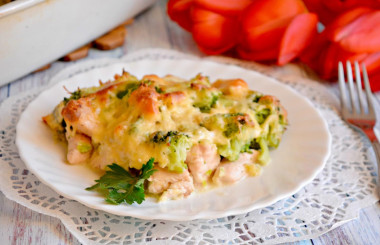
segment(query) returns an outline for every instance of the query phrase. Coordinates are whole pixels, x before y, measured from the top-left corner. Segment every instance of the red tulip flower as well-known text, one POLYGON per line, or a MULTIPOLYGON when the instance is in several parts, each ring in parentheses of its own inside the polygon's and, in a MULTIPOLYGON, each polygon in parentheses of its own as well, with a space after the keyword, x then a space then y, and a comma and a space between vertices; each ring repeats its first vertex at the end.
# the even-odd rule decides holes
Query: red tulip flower
POLYGON ((344 62, 348 60, 352 62, 357 61, 365 65, 370 78, 371 86, 374 91, 380 90, 380 58, 380 28, 377 27, 380 22, 380 10, 376 10, 364 7, 359 7, 348 11, 340 15, 329 24, 321 34, 317 36, 301 56, 301 60, 313 69, 318 72, 322 79, 335 81, 337 76, 337 65, 339 61, 344 62))
POLYGON ((308 12, 305 6, 301 0, 169 0, 168 5, 168 14, 173 21, 175 21, 186 30, 191 32, 194 39, 200 49, 207 54, 220 54, 232 50, 236 50, 238 55, 242 58, 250 60, 263 61, 277 61, 277 64, 282 65, 287 63, 298 57, 301 52, 306 48, 315 34, 318 19, 316 15, 308 12))
POLYGON ((240 44, 236 47, 241 58, 258 61, 265 60, 277 60, 277 64, 282 65, 288 63, 299 55, 303 49, 305 49, 310 42, 312 37, 316 34, 316 30, 318 19, 316 15, 308 12, 302 1, 294 0, 258 0, 252 2, 244 12, 242 16, 242 26, 240 44))
POLYGON ((374 9, 380 9, 380 0, 322 0, 304 0, 305 4, 310 11, 316 13, 318 16, 320 21, 325 25, 330 23, 340 14, 355 8, 360 7, 366 7, 374 9))
POLYGON ((241 0, 168 0, 168 13, 171 19, 191 33, 200 50, 207 54, 236 53, 240 58, 257 61, 275 61, 279 65, 283 65, 298 58, 317 72, 323 79, 336 81, 337 75, 337 65, 339 61, 344 62, 348 60, 361 62, 366 66, 374 91, 380 90, 380 66, 380 30, 378 26, 380 22, 380 0, 241 0), (321 33, 317 33, 317 26, 319 18, 326 28, 321 33))

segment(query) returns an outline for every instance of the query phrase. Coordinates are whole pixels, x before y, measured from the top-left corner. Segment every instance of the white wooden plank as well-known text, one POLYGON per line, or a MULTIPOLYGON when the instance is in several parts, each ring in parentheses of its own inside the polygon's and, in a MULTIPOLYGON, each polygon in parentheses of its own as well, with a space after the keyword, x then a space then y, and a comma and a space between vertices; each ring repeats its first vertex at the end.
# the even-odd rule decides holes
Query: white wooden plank
POLYGON ((370 207, 361 210, 359 218, 351 221, 313 240, 313 244, 317 245, 334 244, 334 242, 337 244, 380 244, 380 202, 377 202, 376 204, 370 207))
POLYGON ((302 240, 304 241, 300 241, 292 243, 285 243, 282 245, 311 245, 313 244, 311 240, 302 240))
POLYGON ((131 51, 146 48, 165 48, 169 49, 171 47, 170 42, 164 20, 166 17, 160 5, 163 1, 158 1, 158 3, 153 7, 147 10, 135 19, 134 23, 127 28, 127 34, 126 43, 124 47, 124 52, 127 53, 131 51))
POLYGON ((195 42, 192 37, 191 33, 188 32, 179 27, 175 22, 171 21, 169 17, 165 15, 165 20, 167 32, 170 37, 171 43, 171 48, 177 50, 199 56, 205 56, 197 47, 195 42))
POLYGON ((0 244, 12 244, 16 245, 35 244, 64 244, 73 245, 80 244, 64 226, 58 219, 48 216, 40 214, 9 200, 0 191, 0 244))

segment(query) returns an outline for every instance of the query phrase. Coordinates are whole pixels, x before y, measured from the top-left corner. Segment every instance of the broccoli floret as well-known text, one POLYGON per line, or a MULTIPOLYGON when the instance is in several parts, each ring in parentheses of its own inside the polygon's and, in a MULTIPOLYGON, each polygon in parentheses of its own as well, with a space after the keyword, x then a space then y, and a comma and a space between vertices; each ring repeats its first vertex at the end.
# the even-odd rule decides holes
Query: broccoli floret
POLYGON ((228 113, 224 114, 216 114, 210 117, 206 118, 202 124, 202 126, 206 127, 209 130, 213 130, 222 131, 224 136, 228 138, 230 138, 235 135, 240 133, 245 129, 253 127, 253 123, 248 115, 243 113, 228 113))
POLYGON ((68 98, 64 97, 63 101, 64 103, 65 106, 70 100, 76 100, 80 99, 83 95, 82 91, 83 90, 79 89, 76 91, 72 92, 70 97, 68 98))
POLYGON ((169 146, 170 152, 168 156, 170 161, 170 163, 168 167, 169 170, 177 172, 182 172, 185 168, 186 170, 187 166, 185 163, 187 153, 191 146, 191 143, 188 136, 184 135, 180 135, 176 137, 173 137, 172 141, 169 146))
POLYGON ((269 116, 271 112, 269 108, 265 108, 259 111, 255 114, 257 122, 260 124, 264 123, 264 122, 268 116, 269 116))
POLYGON ((221 92, 220 91, 207 88, 204 88, 199 91, 197 91, 197 96, 193 104, 193 106, 199 108, 201 112, 205 113, 209 113, 211 109, 215 107, 215 105, 221 94, 221 92))
POLYGON ((281 135, 277 133, 273 133, 275 134, 269 134, 267 138, 268 142, 268 146, 271 147, 277 148, 281 140, 281 135))
POLYGON ((195 90, 196 96, 195 95, 193 99, 194 99, 193 106, 199 108, 201 112, 205 113, 209 113, 211 109, 211 108, 215 107, 215 105, 222 93, 218 89, 211 87, 211 84, 208 77, 198 74, 196 77, 190 80, 191 88, 195 90))
POLYGON ((128 83, 123 90, 120 91, 116 94, 117 98, 121 99, 125 96, 129 96, 134 90, 138 89, 138 87, 139 87, 141 83, 137 82, 131 82, 133 83, 128 83))
POLYGON ((277 106, 276 110, 279 116, 279 120, 280 126, 281 124, 284 128, 288 125, 287 114, 286 110, 281 106, 277 106))
POLYGON ((65 105, 71 100, 78 100, 81 98, 88 96, 88 95, 96 92, 102 88, 103 87, 92 86, 94 87, 79 88, 75 91, 70 93, 72 95, 68 98, 65 97, 63 100, 64 104, 65 105))
POLYGON ((212 85, 211 84, 208 76, 204 76, 201 74, 197 74, 195 77, 190 80, 190 83, 194 83, 203 85, 208 86, 212 85))
POLYGON ((155 86, 155 89, 157 93, 162 94, 164 93, 164 90, 161 88, 157 86, 155 86))
POLYGON ((202 125, 209 130, 213 131, 220 132, 228 139, 227 144, 218 144, 218 153, 222 156, 226 158, 231 161, 237 160, 241 152, 245 152, 249 151, 249 146, 256 133, 256 129, 249 115, 244 113, 229 113, 225 114, 216 114, 208 118, 206 118, 202 125))
POLYGON ((163 131, 158 131, 153 134, 152 138, 151 138, 153 142, 158 143, 168 143, 170 144, 173 138, 173 137, 178 136, 181 134, 177 131, 170 131, 166 133, 162 132, 163 131))
POLYGON ((238 159, 241 152, 246 152, 247 150, 247 145, 249 145, 249 141, 248 143, 242 140, 236 139, 238 138, 234 138, 230 140, 228 144, 224 145, 218 145, 218 153, 222 156, 226 158, 231 161, 234 161, 238 159))
POLYGON ((187 153, 191 146, 191 142, 189 136, 185 134, 181 133, 177 131, 170 131, 166 133, 162 132, 163 131, 158 131, 151 136, 151 141, 155 143, 160 144, 165 148, 168 153, 169 164, 168 165, 168 170, 177 172, 181 172, 188 167, 185 163, 187 153))
POLYGON ((286 124, 282 124, 280 120, 280 116, 278 114, 274 113, 269 115, 262 124, 260 124, 263 129, 262 135, 260 136, 266 140, 268 147, 270 147, 277 148, 281 140, 283 134, 285 130, 286 124))
POLYGON ((262 93, 255 91, 250 91, 247 96, 247 99, 252 102, 257 103, 259 100, 263 95, 262 93))
POLYGON ((260 137, 264 139, 266 142, 267 147, 272 147, 276 148, 279 144, 281 140, 282 135, 287 125, 286 112, 279 103, 278 99, 273 96, 265 95, 260 98, 258 102, 254 108, 252 108, 255 112, 255 117, 257 121, 260 125, 262 127, 263 131, 260 137))
POLYGON ((269 147, 272 147, 277 148, 282 138, 282 136, 285 130, 285 126, 287 125, 283 125, 280 121, 273 121, 269 126, 269 131, 266 137, 268 144, 269 147))
POLYGON ((259 151, 260 152, 257 161, 262 165, 266 165, 270 160, 269 149, 267 143, 267 142, 264 138, 263 138, 256 139, 256 140, 260 148, 259 151))
POLYGON ((227 138, 229 138, 233 135, 237 133, 239 133, 240 129, 240 124, 236 122, 232 121, 233 122, 228 122, 226 125, 224 130, 223 133, 227 138))

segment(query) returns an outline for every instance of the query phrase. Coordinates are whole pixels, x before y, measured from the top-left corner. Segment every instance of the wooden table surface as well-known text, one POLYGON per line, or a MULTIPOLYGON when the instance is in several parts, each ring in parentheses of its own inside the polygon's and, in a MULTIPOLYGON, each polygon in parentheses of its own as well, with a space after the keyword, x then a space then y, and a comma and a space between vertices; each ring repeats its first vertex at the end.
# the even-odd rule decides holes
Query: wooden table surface
MULTIPOLYGON (((196 55, 202 55, 197 48, 190 35, 169 20, 166 14, 166 10, 165 1, 159 1, 153 7, 145 11, 137 16, 133 24, 127 27, 128 34, 125 42, 123 46, 114 50, 108 51, 102 51, 91 49, 88 57, 76 62, 81 62, 90 59, 105 57, 117 58, 134 51, 146 48, 161 48, 172 49, 196 55)), ((8 199, 0 192, 0 244, 79 244, 76 238, 72 236, 69 232, 58 219, 37 213, 8 199)), ((379 202, 374 205, 360 211, 359 218, 341 226, 315 239, 302 241, 295 244, 380 244, 380 206, 379 202)), ((60 70, 74 63, 57 61, 53 63, 50 69, 34 74, 28 75, 0 88, 0 102, 11 96, 27 90, 47 84, 50 78, 60 70)))

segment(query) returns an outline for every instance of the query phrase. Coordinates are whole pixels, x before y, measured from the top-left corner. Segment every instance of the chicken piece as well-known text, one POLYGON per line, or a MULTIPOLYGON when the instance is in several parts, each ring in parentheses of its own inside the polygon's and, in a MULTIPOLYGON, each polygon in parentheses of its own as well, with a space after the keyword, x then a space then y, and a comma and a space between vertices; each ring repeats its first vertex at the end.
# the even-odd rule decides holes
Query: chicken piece
POLYGON ((97 118, 97 116, 91 105, 91 98, 86 97, 75 100, 70 100, 62 110, 62 115, 65 121, 68 126, 73 126, 77 131, 82 133, 91 137, 100 127, 100 123, 97 118))
POLYGON ((92 150, 92 148, 91 139, 85 135, 81 134, 76 134, 73 136, 68 137, 68 146, 67 159, 70 164, 78 164, 82 163, 86 161, 90 158, 92 150))
POLYGON ((157 93, 154 87, 147 86, 146 84, 142 84, 139 88, 132 92, 129 99, 128 100, 128 104, 129 102, 131 106, 135 106, 144 116, 151 117, 158 114, 159 112, 159 106, 158 99, 160 95, 157 93))
POLYGON ((224 94, 229 95, 236 97, 245 97, 247 94, 249 90, 248 84, 243 80, 241 79, 235 79, 223 80, 221 79, 216 81, 216 82, 212 84, 212 87, 220 89, 224 94))
POLYGON ((181 199, 188 196, 194 191, 194 187, 193 180, 188 170, 185 170, 181 173, 172 172, 162 168, 157 167, 154 169, 158 170, 147 180, 149 181, 148 188, 148 192, 155 194, 161 194, 160 201, 170 200, 181 199))
POLYGON ((217 148, 215 144, 210 144, 202 144, 195 145, 191 148, 187 155, 186 162, 189 168, 189 170, 194 179, 194 183, 199 186, 201 185, 205 185, 215 169, 216 169, 220 162, 220 156, 218 153, 217 148))
POLYGON ((111 164, 116 162, 120 165, 122 165, 122 163, 113 158, 113 156, 112 151, 113 153, 112 145, 106 144, 101 144, 97 146, 96 150, 93 151, 90 161, 90 165, 95 168, 98 169, 105 170, 107 166, 111 164))
POLYGON ((214 175, 212 179, 215 184, 220 185, 227 185, 232 184, 244 178, 249 175, 246 165, 250 165, 255 163, 258 156, 258 151, 253 151, 253 153, 241 153, 238 160, 231 162, 224 158, 219 166, 216 170, 214 175))

